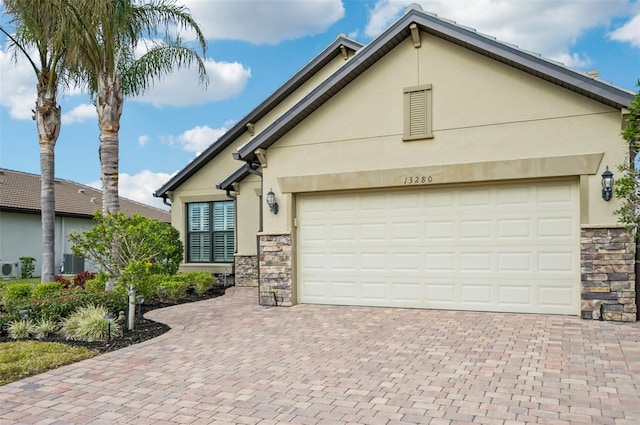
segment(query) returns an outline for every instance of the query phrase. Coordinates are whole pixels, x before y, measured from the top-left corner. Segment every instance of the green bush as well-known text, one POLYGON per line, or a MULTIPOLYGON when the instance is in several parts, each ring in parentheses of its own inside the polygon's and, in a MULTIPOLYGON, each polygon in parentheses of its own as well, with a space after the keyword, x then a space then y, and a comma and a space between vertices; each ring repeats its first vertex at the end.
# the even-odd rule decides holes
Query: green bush
POLYGON ((126 306, 126 299, 116 292, 93 292, 80 289, 65 289, 57 296, 27 300, 20 302, 15 302, 8 306, 5 306, 5 310, 12 320, 19 318, 19 310, 25 309, 29 311, 29 317, 33 320, 48 320, 59 321, 70 314, 78 308, 93 304, 103 306, 113 313, 124 310, 126 306))
POLYGON ((108 280, 108 276, 103 273, 96 273, 93 278, 86 280, 84 286, 86 290, 94 292, 103 292, 105 289, 105 285, 108 280))
POLYGON ((34 332, 35 334, 35 329, 31 321, 27 320, 16 319, 8 323, 7 329, 9 337, 13 339, 25 339, 30 337, 34 332))
POLYGON ((18 283, 10 285, 6 288, 4 298, 4 302, 5 306, 17 301, 21 301, 28 300, 31 296, 33 285, 28 283, 18 283))
POLYGON ((35 263, 36 259, 33 257, 25 257, 27 256, 19 258, 21 266, 20 268, 21 272, 21 278, 24 279, 32 278, 35 270, 35 263))
POLYGON ((214 283, 214 279, 212 274, 208 272, 189 272, 177 276, 181 276, 195 292, 200 295, 205 293, 212 288, 214 283))
POLYGON ((169 301, 175 302, 186 295, 189 288, 188 282, 183 278, 181 278, 176 275, 168 278, 163 281, 162 285, 165 289, 164 297, 169 301))
POLYGON ((2 304, 6 293, 7 287, 9 286, 9 282, 7 281, 0 280, 0 304, 2 304))
POLYGON ((34 336, 38 339, 43 339, 58 332, 60 328, 60 326, 56 321, 52 320, 41 320, 33 326, 33 332, 34 336))
POLYGON ((89 292, 101 292, 105 290, 105 283, 100 280, 101 279, 93 278, 95 279, 90 279, 85 282, 85 290, 89 292))
POLYGON ((105 318, 108 312, 105 307, 92 305, 79 308, 62 322, 61 334, 68 340, 78 340, 90 342, 101 340, 107 340, 109 333, 109 325, 111 336, 120 336, 122 332, 121 328, 117 322, 111 321, 105 318))
POLYGON ((31 298, 37 299, 40 298, 46 298, 60 295, 63 290, 63 285, 58 282, 49 282, 45 283, 40 283, 34 287, 31 294, 31 298))

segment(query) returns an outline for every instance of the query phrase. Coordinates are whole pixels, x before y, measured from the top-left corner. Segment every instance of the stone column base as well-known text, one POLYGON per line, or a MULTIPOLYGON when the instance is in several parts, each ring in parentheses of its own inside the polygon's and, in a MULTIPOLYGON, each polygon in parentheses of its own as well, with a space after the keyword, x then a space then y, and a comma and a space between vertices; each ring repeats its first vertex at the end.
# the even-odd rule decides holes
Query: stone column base
POLYGON ((585 319, 600 319, 625 322, 636 321, 635 258, 636 244, 633 237, 623 228, 583 228, 581 234, 581 317, 585 319))
POLYGON ((292 275, 291 248, 292 242, 290 234, 283 234, 279 235, 259 235, 259 282, 260 304, 265 305, 292 306, 292 275))
POLYGON ((250 287, 258 287, 258 255, 237 255, 234 257, 235 267, 234 265, 235 273, 235 286, 250 287))

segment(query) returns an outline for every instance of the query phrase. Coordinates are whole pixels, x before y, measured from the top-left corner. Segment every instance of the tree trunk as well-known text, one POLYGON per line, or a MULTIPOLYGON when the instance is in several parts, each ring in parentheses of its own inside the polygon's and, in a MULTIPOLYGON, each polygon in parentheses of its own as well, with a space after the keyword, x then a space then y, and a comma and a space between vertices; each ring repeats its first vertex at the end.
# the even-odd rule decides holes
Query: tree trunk
POLYGON ((119 171, 119 139, 118 134, 123 105, 123 99, 120 80, 117 76, 102 74, 98 80, 98 92, 96 102, 100 131, 100 144, 99 153, 101 168, 101 175, 103 188, 102 213, 105 215, 119 211, 118 177, 119 171))
POLYGON ((60 131, 61 119, 61 109, 56 103, 57 86, 50 87, 47 69, 43 70, 39 76, 38 93, 34 118, 36 122, 39 139, 40 151, 41 193, 42 258, 41 282, 53 282, 55 278, 55 166, 54 148, 60 131))
MULTIPOLYGON (((123 105, 121 81, 117 75, 110 75, 105 72, 98 76, 98 89, 96 102, 100 131, 100 141, 99 154, 101 169, 101 176, 103 188, 102 214, 107 215, 119 211, 119 192, 118 187, 119 169, 119 139, 118 134, 123 105)), ((117 276, 111 276, 105 285, 105 290, 109 291, 114 289, 117 276)), ((112 256, 117 259, 119 246, 112 246, 112 256)))

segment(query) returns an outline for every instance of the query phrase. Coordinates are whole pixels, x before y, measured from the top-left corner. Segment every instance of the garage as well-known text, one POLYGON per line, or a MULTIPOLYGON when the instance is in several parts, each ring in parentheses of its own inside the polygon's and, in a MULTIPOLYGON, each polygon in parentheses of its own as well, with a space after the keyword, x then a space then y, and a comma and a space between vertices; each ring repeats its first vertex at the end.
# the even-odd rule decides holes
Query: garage
POLYGON ((298 299, 300 303, 557 314, 579 314, 580 293, 580 238, 579 187, 577 178, 516 183, 449 187, 422 186, 415 189, 397 188, 381 191, 332 193, 299 195, 297 205, 297 263, 298 299))

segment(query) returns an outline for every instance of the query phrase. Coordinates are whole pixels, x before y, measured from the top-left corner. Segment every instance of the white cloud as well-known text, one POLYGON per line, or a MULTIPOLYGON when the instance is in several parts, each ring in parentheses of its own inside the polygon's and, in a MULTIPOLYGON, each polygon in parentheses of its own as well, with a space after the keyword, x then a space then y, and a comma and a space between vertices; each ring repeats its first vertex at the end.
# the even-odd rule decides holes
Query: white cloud
POLYGON ((198 126, 189 130, 188 130, 181 134, 178 138, 179 143, 182 145, 184 150, 188 152, 195 152, 197 156, 205 149, 225 133, 228 129, 224 127, 216 129, 213 129, 207 126, 198 126))
POLYGON ((144 146, 150 139, 150 137, 149 136, 145 134, 138 137, 138 142, 140 146, 144 146))
POLYGON ((97 114, 96 107, 91 104, 80 104, 67 113, 63 113, 61 119, 63 124, 67 124, 78 123, 83 122, 89 119, 97 119, 97 114))
POLYGON ((640 48, 640 14, 637 15, 621 27, 615 30, 609 34, 610 39, 617 41, 630 43, 634 47, 640 48))
POLYGON ((611 18, 625 12, 629 2, 620 0, 608 1, 520 1, 494 0, 455 1, 411 0, 380 0, 372 11, 364 33, 370 36, 376 36, 388 26, 411 3, 419 3, 425 11, 435 13, 440 17, 453 20, 460 24, 474 28, 479 32, 490 35, 501 41, 515 44, 524 49, 540 53, 546 57, 567 61, 569 66, 589 66, 590 60, 586 57, 570 52, 570 48, 578 37, 590 28, 609 25, 611 18))
POLYGON ((295 39, 309 35, 321 33, 344 16, 345 11, 341 0, 318 0, 312 1, 302 0, 259 1, 253 0, 219 1, 183 0, 199 24, 206 38, 211 39, 226 39, 246 41, 257 45, 264 44, 276 44, 283 40, 295 39))
POLYGON ((198 71, 193 67, 186 69, 177 69, 162 79, 155 82, 153 86, 142 95, 131 100, 142 103, 150 103, 157 107, 167 105, 178 106, 195 105, 230 98, 237 95, 243 90, 251 76, 251 70, 238 63, 218 62, 208 59, 205 64, 209 80, 208 88, 203 87, 198 84, 198 71))
MULTIPOLYGON (((153 197, 153 193, 170 179, 175 174, 161 173, 156 173, 145 169, 134 175, 123 173, 119 173, 119 195, 125 198, 161 209, 168 210, 168 206, 164 204, 161 198, 153 197)), ((102 190, 102 185, 101 181, 94 181, 86 185, 97 189, 102 190)))
POLYGON ((0 50, 0 74, 2 77, 0 93, 0 105, 7 108, 11 117, 15 119, 26 120, 30 120, 33 115, 32 111, 35 107, 36 95, 36 80, 35 73, 26 60, 19 57, 17 61, 13 61, 12 54, 4 50, 0 50))
POLYGON ((588 67, 593 63, 591 59, 587 56, 581 56, 580 54, 576 53, 561 52, 549 58, 558 61, 562 63, 568 67, 576 69, 584 69, 588 67))

